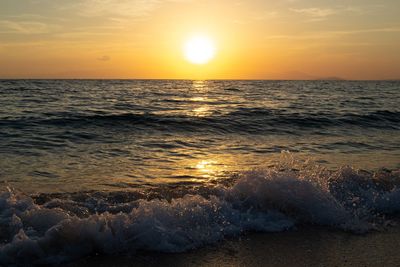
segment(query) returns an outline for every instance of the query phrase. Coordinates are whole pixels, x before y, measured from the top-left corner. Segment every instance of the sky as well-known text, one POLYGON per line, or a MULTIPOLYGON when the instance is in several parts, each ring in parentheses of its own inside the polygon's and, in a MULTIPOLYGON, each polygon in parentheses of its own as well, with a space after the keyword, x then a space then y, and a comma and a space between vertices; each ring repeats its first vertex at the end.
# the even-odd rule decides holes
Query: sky
POLYGON ((0 78, 116 78, 139 79, 315 79, 333 77, 348 79, 400 79, 400 0, 279 0, 251 0, 247 1, 223 0, 206 0, 200 1, 184 0, 0 0, 0 78), (216 55, 208 64, 199 65, 193 64, 185 59, 183 49, 185 43, 190 37, 199 34, 206 36, 215 42, 216 55))

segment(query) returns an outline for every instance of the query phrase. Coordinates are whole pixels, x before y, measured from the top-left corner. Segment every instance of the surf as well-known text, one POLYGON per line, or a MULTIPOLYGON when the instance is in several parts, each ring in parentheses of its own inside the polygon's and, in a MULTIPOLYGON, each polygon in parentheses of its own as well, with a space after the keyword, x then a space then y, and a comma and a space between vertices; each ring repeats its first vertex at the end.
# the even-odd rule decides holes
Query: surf
POLYGON ((0 235, 2 242, 0 246, 0 263, 7 265, 17 263, 52 264, 66 262, 96 253, 107 254, 134 253, 139 250, 167 252, 181 252, 201 247, 227 238, 240 236, 248 232, 277 232, 290 230, 302 225, 314 225, 330 227, 355 233, 364 233, 383 229, 394 222, 400 211, 400 170, 369 172, 345 166, 335 171, 330 171, 310 161, 298 161, 288 154, 285 160, 275 167, 242 172, 232 176, 231 180, 223 184, 206 184, 198 187, 184 186, 180 188, 157 187, 133 192, 81 192, 50 194, 28 195, 10 188, 0 193, 0 235))

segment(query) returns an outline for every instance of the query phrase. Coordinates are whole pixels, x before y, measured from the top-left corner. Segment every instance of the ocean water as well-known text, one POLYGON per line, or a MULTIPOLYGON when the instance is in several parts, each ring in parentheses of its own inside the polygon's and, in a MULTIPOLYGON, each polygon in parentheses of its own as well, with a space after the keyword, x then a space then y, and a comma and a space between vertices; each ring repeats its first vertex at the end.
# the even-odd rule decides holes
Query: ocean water
POLYGON ((396 220, 400 207, 400 81, 203 81, 169 80, 1 80, 0 85, 0 264, 37 264, 66 262, 95 253, 111 254, 134 253, 138 250, 179 252, 213 243, 228 237, 237 236, 249 231, 284 231, 303 224, 322 225, 355 232, 365 232, 386 227, 396 220))

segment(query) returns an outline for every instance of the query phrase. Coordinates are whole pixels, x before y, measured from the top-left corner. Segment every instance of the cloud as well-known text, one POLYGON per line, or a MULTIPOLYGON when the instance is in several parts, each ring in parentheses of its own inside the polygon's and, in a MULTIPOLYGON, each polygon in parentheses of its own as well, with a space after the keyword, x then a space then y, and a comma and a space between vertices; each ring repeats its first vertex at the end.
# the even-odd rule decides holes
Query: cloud
POLYGON ((114 0, 85 0, 71 5, 70 8, 78 10, 77 12, 79 15, 91 17, 96 16, 113 15, 131 17, 142 17, 146 16, 160 4, 160 0, 137 0, 139 1, 122 0, 118 1, 114 0))
POLYGON ((374 4, 372 5, 363 5, 362 7, 360 6, 349 6, 343 7, 343 11, 345 12, 349 12, 355 14, 361 15, 365 15, 371 13, 381 10, 385 8, 385 5, 381 4, 374 4))
POLYGON ((97 60, 102 61, 110 61, 111 59, 109 56, 105 55, 104 56, 97 58, 97 60))
MULTIPOLYGON (((400 32, 400 27, 390 27, 388 28, 382 28, 360 29, 351 30, 333 31, 321 31, 305 33, 289 35, 274 35, 266 36, 265 39, 273 40, 276 39, 300 40, 317 39, 325 39, 336 38, 348 35, 364 34, 371 33, 395 33, 400 32)), ((364 43, 365 46, 369 44, 364 43)))
POLYGON ((333 8, 321 8, 317 7, 303 8, 291 8, 290 11, 310 17, 311 17, 311 21, 315 21, 322 20, 330 16, 338 14, 349 13, 357 15, 363 15, 371 13, 383 8, 383 5, 365 5, 361 7, 359 6, 340 6, 340 5, 333 8))
POLYGON ((17 14, 7 15, 3 17, 9 18, 15 20, 13 19, 24 20, 41 20, 47 18, 41 15, 28 13, 20 13, 22 14, 17 14))
POLYGON ((363 29, 356 30, 342 31, 337 31, 337 33, 346 34, 364 33, 379 32, 400 32, 400 27, 394 27, 390 28, 381 28, 363 29))
POLYGON ((113 17, 125 17, 130 19, 135 18, 141 18, 148 17, 152 12, 166 3, 186 3, 194 0, 125 0, 80 0, 65 5, 61 9, 70 9, 76 11, 76 14, 86 17, 108 16, 113 17))
POLYGON ((295 8, 290 9, 291 11, 309 16, 315 18, 324 18, 326 17, 337 13, 337 11, 333 9, 329 8, 320 8, 312 7, 314 8, 310 8, 294 9, 295 8))
POLYGON ((7 33, 28 34, 38 34, 47 33, 51 31, 51 27, 44 23, 35 21, 20 21, 4 20, 0 20, 0 32, 3 33, 7 33))

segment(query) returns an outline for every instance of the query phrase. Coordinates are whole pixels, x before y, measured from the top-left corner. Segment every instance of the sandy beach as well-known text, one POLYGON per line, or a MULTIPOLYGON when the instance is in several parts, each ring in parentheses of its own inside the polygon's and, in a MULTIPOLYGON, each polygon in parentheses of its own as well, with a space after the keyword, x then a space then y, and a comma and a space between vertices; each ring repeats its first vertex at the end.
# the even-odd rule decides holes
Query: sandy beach
POLYGON ((302 229, 281 233, 252 233, 239 238, 222 242, 214 246, 207 247, 185 253, 175 254, 141 253, 128 256, 101 256, 88 258, 77 262, 64 265, 65 267, 102 266, 208 266, 338 266, 400 266, 400 255, 398 251, 400 243, 400 228, 397 227, 378 232, 374 232, 363 235, 358 235, 330 229, 317 227, 302 229))

